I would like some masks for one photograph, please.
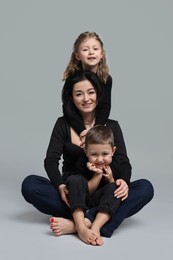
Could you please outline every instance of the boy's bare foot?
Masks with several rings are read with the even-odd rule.
[[[73,220],[69,219],[62,218],[58,217],[51,217],[50,220],[50,227],[56,236],[60,236],[61,235],[77,233],[77,231]],[[90,223],[89,219],[85,218],[85,223],[88,228],[91,227],[91,221]]]
[[[84,242],[88,244],[95,245],[96,245],[96,242],[93,241],[96,241],[98,238],[98,234],[93,230],[92,230],[89,228],[85,226],[83,226],[79,228],[78,231],[78,235],[80,239]]]
[[[104,242],[100,234],[100,230],[97,228],[93,226],[91,226],[91,230],[92,230],[98,234],[98,236],[95,240],[94,242],[93,240],[91,244],[93,245],[97,245],[100,246],[104,244]]]
[[[101,236],[99,235],[97,239],[94,241],[93,240],[94,244],[93,242],[92,245],[96,245],[100,246],[104,244],[104,242]]]

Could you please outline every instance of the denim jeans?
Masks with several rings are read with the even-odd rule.
[[[24,180],[22,184],[22,193],[26,201],[30,203],[37,209],[41,212],[49,215],[71,219],[72,219],[71,209],[63,202],[59,193],[58,189],[56,190],[52,183],[48,179],[41,176],[33,175],[28,175]],[[152,199],[154,194],[154,190],[152,185],[147,179],[142,179],[131,182],[129,186],[129,194],[127,199],[121,203],[118,209],[110,220],[102,227],[101,231],[101,235],[107,237],[111,237],[115,229],[117,229],[124,219],[130,217],[138,212]],[[96,214],[96,208],[93,208],[86,212],[86,217],[90,219],[92,223],[94,219]]]

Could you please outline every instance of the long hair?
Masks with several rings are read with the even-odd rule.
[[[66,80],[69,76],[71,74],[79,70],[82,70],[82,63],[76,58],[76,54],[78,51],[81,43],[85,41],[90,38],[95,38],[100,43],[102,51],[103,56],[101,61],[99,62],[97,71],[96,73],[100,80],[105,83],[108,77],[109,73],[109,68],[107,64],[106,57],[106,53],[104,49],[104,45],[99,35],[94,32],[91,32],[87,31],[80,34],[74,43],[73,48],[73,49],[70,60],[63,75],[63,80]]]
[[[100,84],[100,82],[97,76],[94,72],[90,71],[85,71],[79,70],[69,76],[66,80],[62,90],[61,97],[63,105],[64,106],[67,113],[73,114],[73,116],[76,116],[81,119],[81,117],[80,113],[74,104],[72,98],[72,93],[74,84],[86,80],[90,81],[94,88],[96,92],[97,99],[97,103],[101,100],[102,92],[102,88]]]

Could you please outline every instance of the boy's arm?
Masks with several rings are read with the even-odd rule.
[[[76,167],[75,174],[80,175],[82,175],[88,182],[88,187],[89,191],[91,194],[96,190],[99,185],[103,175],[102,176],[103,172],[104,171],[97,169],[88,162],[88,158],[84,155],[85,156],[80,157],[76,164]]]
[[[88,187],[90,194],[93,194],[98,187],[103,176],[103,171],[97,168],[90,163],[88,161],[87,164],[88,171],[92,172],[92,176],[90,180],[88,182]]]

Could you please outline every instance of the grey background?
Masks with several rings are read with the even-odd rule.
[[[0,203],[1,207],[0,220],[0,253],[1,259],[41,259],[60,258],[67,259],[71,258],[87,259],[91,257],[114,259],[153,259],[171,259],[171,250],[173,206],[172,196],[173,142],[172,136],[173,130],[172,110],[173,80],[173,2],[169,0],[129,0],[85,1],[33,0],[27,1],[23,0],[0,0],[0,7],[0,152]],[[24,201],[20,193],[20,185],[25,176],[32,173],[46,176],[43,166],[43,162],[52,129],[57,117],[62,115],[61,102],[62,76],[71,55],[73,43],[80,33],[87,30],[97,32],[103,40],[113,81],[111,118],[118,120],[123,130],[128,152],[133,168],[133,175],[132,179],[147,178],[153,183],[155,190],[155,197],[142,211],[135,216],[125,221],[110,239],[105,239],[105,245],[101,247],[93,247],[85,245],[74,234],[57,238],[51,234],[48,223],[49,217],[38,212],[30,205]]]

